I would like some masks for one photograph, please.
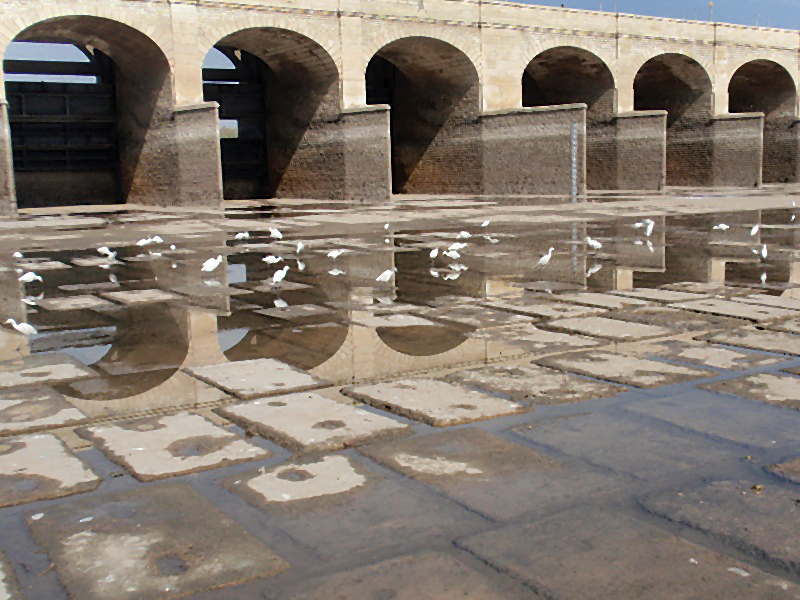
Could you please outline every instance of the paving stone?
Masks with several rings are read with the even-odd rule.
[[[701,299],[706,296],[702,294],[655,288],[635,288],[626,290],[611,291],[610,294],[617,295],[666,304],[676,302],[682,302]]]
[[[548,319],[569,318],[606,312],[604,308],[588,306],[581,306],[543,300],[539,297],[528,298],[522,297],[518,298],[510,298],[482,303],[483,306],[504,311],[515,313],[538,319]]]
[[[752,482],[726,480],[707,483],[700,486],[676,491],[648,494],[639,499],[641,504],[646,510],[670,521],[699,530],[724,543],[756,556],[765,558],[779,567],[795,574],[800,574],[800,554],[797,547],[797,541],[800,536],[800,507],[797,490],[787,489],[777,485],[768,484],[753,486]]]
[[[649,306],[650,302],[636,298],[625,297],[608,294],[589,292],[569,294],[562,294],[554,295],[553,298],[558,301],[607,309],[620,309],[634,307]]]
[[[272,285],[271,280],[267,283],[260,281],[243,283],[234,285],[234,287],[239,287],[243,289],[248,289],[254,292],[259,292],[274,293],[277,291],[286,292],[310,289],[312,286],[305,284],[284,280],[276,285]]]
[[[785,359],[768,355],[731,349],[704,342],[677,340],[664,341],[649,343],[645,342],[623,350],[625,353],[653,355],[664,359],[722,369],[745,370],[778,363]]]
[[[32,259],[19,260],[18,264],[19,267],[28,271],[43,271],[69,269],[71,267],[63,262],[46,259]]]
[[[744,296],[733,298],[734,301],[739,302],[781,308],[789,310],[800,311],[800,299],[780,296],[773,296],[765,294],[753,294],[755,295]]]
[[[685,310],[743,319],[759,323],[788,318],[795,316],[797,312],[781,308],[762,306],[715,298],[672,304],[671,306]]]
[[[448,322],[452,322],[465,326],[479,329],[495,327],[515,323],[531,323],[530,317],[493,309],[478,305],[448,305],[441,307],[419,307],[414,312],[423,317]]]
[[[51,434],[30,434],[27,435],[0,440],[0,507],[22,504],[41,500],[61,497],[93,490],[99,486],[102,480],[79,459],[72,454],[60,439]]]
[[[322,306],[311,304],[304,305],[294,305],[283,308],[273,307],[275,308],[257,310],[253,312],[274,318],[288,320],[296,320],[300,319],[334,314],[333,310]]]
[[[476,331],[469,335],[473,338],[501,342],[519,348],[521,352],[530,353],[554,353],[596,346],[602,343],[593,338],[550,331],[541,329],[530,323],[518,323],[495,328]]]
[[[182,413],[177,415],[145,418],[104,426],[87,427],[76,430],[79,435],[94,442],[109,459],[129,470],[139,481],[151,481],[200,471],[241,462],[269,457],[269,452],[244,440],[239,436],[220,427],[198,415]]]
[[[48,553],[60,578],[71,598],[86,600],[167,600],[210,589],[222,588],[257,578],[273,576],[288,568],[287,563],[250,535],[237,523],[184,483],[145,487],[83,499],[79,501],[48,508],[27,518],[35,539]]]
[[[359,449],[362,454],[389,468],[434,487],[452,499],[494,519],[511,519],[523,514],[556,506],[577,498],[585,498],[614,483],[612,478],[576,469],[524,446],[506,441],[481,430],[473,429],[460,429],[386,443],[375,444]]]
[[[644,324],[622,321],[596,316],[575,318],[558,320],[548,322],[547,327],[555,330],[581,334],[617,341],[626,341],[668,336],[675,332],[667,328]]]
[[[770,324],[768,328],[779,331],[783,331],[795,334],[800,334],[800,319],[796,319]]]
[[[115,283],[108,281],[110,282],[105,282],[82,284],[66,284],[58,286],[58,289],[69,292],[97,291],[118,289],[120,287],[119,283]]]
[[[309,582],[305,582],[284,594],[275,595],[276,600],[420,600],[450,600],[456,598],[460,600],[523,600],[534,597],[532,593],[520,588],[514,589],[500,585],[448,555],[432,552],[425,552],[420,554],[390,559],[376,564],[347,571]]]
[[[86,415],[66,401],[62,395],[51,388],[43,386],[36,386],[19,389],[0,390],[0,434],[14,434],[27,433],[50,428],[78,425],[86,420]]]
[[[605,317],[631,322],[670,328],[678,332],[693,332],[708,331],[716,329],[723,329],[728,330],[741,327],[742,320],[703,313],[692,312],[665,306],[649,307],[607,312]]]
[[[113,265],[118,265],[123,264],[119,261],[110,259],[104,256],[78,257],[72,259],[71,261],[74,265],[82,267],[107,267]]]
[[[794,355],[800,355],[800,337],[789,333],[747,329],[716,333],[711,334],[697,338],[706,341],[774,353]]]
[[[708,440],[683,437],[632,421],[600,414],[585,414],[541,421],[531,425],[518,426],[512,431],[531,441],[586,460],[597,465],[628,473],[644,479],[659,477],[666,473],[699,467],[731,456]]]
[[[800,457],[777,464],[768,466],[767,470],[781,478],[793,483],[800,485]]]
[[[702,388],[712,392],[740,396],[771,404],[800,410],[800,378],[776,373],[762,373],[734,379],[711,383],[700,386]]]
[[[408,426],[390,418],[357,407],[346,405],[313,393],[299,393],[223,407],[217,410],[220,415],[238,424],[245,429],[254,431],[263,436],[293,449],[316,450],[334,450],[361,444],[379,437],[396,435],[408,429]]]
[[[79,296],[63,298],[43,299],[38,301],[38,305],[46,310],[53,311],[87,310],[100,309],[113,309],[117,306],[106,300],[88,295],[86,296]]]
[[[186,370],[199,379],[244,399],[248,399],[307,390],[322,387],[327,383],[283,362],[273,359],[255,359],[193,368]]]
[[[796,585],[687,541],[627,515],[598,508],[579,508],[541,519],[471,536],[457,543],[498,570],[523,581],[543,596],[555,600],[652,600],[677,599],[681,600],[751,598],[774,600],[797,597],[800,590]]]
[[[436,427],[443,427],[481,420],[502,415],[515,414],[526,410],[522,405],[493,397],[442,381],[423,379],[406,379],[398,381],[346,388],[342,391],[347,395],[371,405],[410,418],[419,420]]]
[[[62,353],[40,353],[0,362],[0,389],[5,388],[43,384],[61,383],[96,377],[97,374],[72,357]]]
[[[291,537],[310,548],[324,560],[331,560],[363,553],[372,557],[376,549],[410,545],[414,547],[428,545],[435,540],[452,539],[461,532],[484,526],[485,520],[428,491],[411,488],[407,483],[385,478],[367,469],[365,465],[340,454],[318,459],[309,459],[266,470],[262,469],[228,477],[222,482],[225,487],[267,513],[271,523],[287,532]]]
[[[542,365],[626,385],[647,388],[676,384],[700,378],[714,377],[716,373],[683,366],[670,364],[633,356],[601,351],[565,354],[535,360]]]
[[[167,302],[176,301],[182,299],[178,295],[158,289],[151,289],[147,290],[136,290],[112,292],[108,292],[101,294],[106,298],[124,305],[131,305],[144,303]]]
[[[413,315],[405,314],[370,314],[365,312],[353,315],[350,319],[353,323],[367,327],[377,328],[382,327],[411,327],[430,326],[441,327],[441,324]]]
[[[4,554],[0,553],[0,600],[24,600],[12,567],[7,558]]]
[[[535,365],[524,364],[522,365],[500,365],[460,371],[446,375],[442,379],[449,382],[476,388],[495,394],[502,394],[517,402],[523,402],[535,405],[550,405],[584,401],[597,398],[612,397],[624,392],[625,388]]]

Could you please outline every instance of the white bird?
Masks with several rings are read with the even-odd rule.
[[[286,276],[290,267],[287,265],[282,269],[273,274],[272,280],[273,284],[277,284],[281,282]]]
[[[275,228],[270,228],[269,231],[271,237],[275,239],[282,239],[283,237],[282,233],[277,229]]]
[[[640,246],[644,245],[644,242],[641,240],[635,240],[634,243],[635,245]]]
[[[274,300],[274,306],[277,308],[286,308],[289,306],[287,302],[279,298]]]
[[[14,329],[19,332],[26,336],[35,335],[39,332],[32,326],[25,322],[17,323],[14,319],[10,318],[6,322],[7,324],[11,324]]]
[[[491,222],[491,220],[485,220],[481,225],[481,227],[487,227]]]
[[[240,232],[235,235],[235,240],[241,240],[247,239],[251,238],[249,232],[245,231],[246,232]]]
[[[651,241],[649,240],[647,240],[647,244],[648,250],[652,253],[654,253],[654,247]]]
[[[793,214],[791,216],[790,222],[794,222],[796,220],[796,216],[797,215]]]
[[[337,268],[334,269],[327,272],[333,276],[345,275],[345,272]]]
[[[768,250],[766,245],[763,245],[760,254],[762,259],[766,260],[768,255]]]
[[[542,256],[539,260],[537,264],[539,266],[546,266],[550,261],[552,257],[554,249],[553,247],[550,247],[548,253]]]
[[[218,268],[223,260],[223,255],[219,255],[215,258],[211,258],[206,260],[201,267],[201,271],[206,272],[212,272]]]
[[[268,255],[262,259],[262,261],[268,264],[276,264],[283,261],[283,257],[277,257],[273,255]]]
[[[388,282],[391,278],[394,272],[394,270],[393,269],[389,269],[380,274],[376,279],[376,281],[381,282]]]
[[[154,241],[150,238],[145,238],[137,241],[136,244],[138,246],[145,246],[150,244]]]
[[[384,243],[388,244],[392,242],[391,241],[389,238],[385,238],[384,241]]]
[[[456,242],[449,246],[448,250],[453,251],[457,251],[467,247],[467,243]]]
[[[766,272],[762,272],[760,276],[760,280],[762,285],[766,284],[767,278],[767,274]]]
[[[18,252],[14,252],[12,256],[15,258],[24,258],[24,255],[20,252],[16,251]]]
[[[18,281],[26,283],[31,283],[35,281],[43,282],[43,278],[34,272],[27,272],[18,278]]]
[[[170,250],[174,251],[175,249],[176,251],[176,247],[175,245],[171,245],[170,248]]]
[[[589,236],[587,236],[586,239],[586,243],[592,248],[596,250],[598,250],[602,248],[602,243],[598,241],[593,239]]]
[[[645,231],[645,236],[650,237],[653,232],[655,224],[656,223],[652,220],[648,219],[646,221],[647,223],[647,227]]]
[[[454,263],[448,266],[451,270],[459,272],[468,270],[468,267],[464,265],[458,263]]]
[[[434,248],[430,253],[429,255],[431,259],[435,259],[438,255],[439,254],[439,250],[438,248]]]
[[[499,239],[493,238],[487,235],[488,236],[484,236],[490,243],[495,244],[499,243],[500,241]]]
[[[718,230],[725,231],[731,228],[726,224],[722,223],[713,227],[714,230]]]
[[[459,278],[461,274],[460,272],[455,272],[453,273],[449,273],[442,278],[446,281],[449,280],[455,280]]]
[[[466,231],[462,231],[457,235],[457,239],[468,238],[472,237],[470,236],[472,235],[468,232]]]
[[[432,277],[433,276],[435,278],[439,278],[439,274],[437,270],[433,269],[430,269],[429,271]]]
[[[751,236],[754,236],[758,233],[760,226],[758,223],[751,228],[750,233]]]
[[[155,243],[163,243],[164,240],[159,236],[157,235],[155,236],[153,236],[152,241]]]
[[[327,256],[332,259],[335,260],[344,253],[347,251],[343,249],[336,249],[338,250],[333,250],[328,253]]]
[[[105,256],[111,260],[115,260],[117,255],[117,253],[113,251],[112,251],[107,247],[103,246],[99,248],[98,247],[97,252],[100,254]]]
[[[306,267],[305,263],[303,261],[299,260],[297,260],[297,267],[299,271],[304,271]]]
[[[384,229],[387,230],[389,229],[390,225],[391,224],[387,223],[384,225]]]
[[[44,293],[41,293],[37,296],[29,296],[22,298],[22,302],[30,306],[37,306],[37,301],[38,301],[44,298]]]
[[[590,267],[586,274],[587,277],[590,277],[601,270],[603,268],[603,264],[597,263]]]
[[[460,258],[460,254],[456,251],[452,251],[448,250],[448,251],[443,252],[443,255],[448,257],[454,260],[456,260]]]
[[[296,253],[299,254],[305,247],[304,243],[300,242],[298,242],[296,250]]]
[[[118,279],[115,274],[114,275],[113,273],[109,275],[109,280],[111,283],[118,284]]]

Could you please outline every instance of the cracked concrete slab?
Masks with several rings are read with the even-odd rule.
[[[626,353],[657,356],[663,359],[721,369],[745,370],[778,363],[784,360],[774,356],[732,349],[714,345],[705,342],[678,340],[669,340],[660,342],[649,343],[645,342],[621,350]]]
[[[546,301],[537,296],[532,298],[525,297],[509,298],[482,303],[483,306],[495,309],[519,314],[537,319],[547,319],[570,318],[593,314],[604,313],[606,309],[597,307],[573,305],[560,302]]]
[[[51,434],[29,434],[0,440],[0,507],[12,506],[47,499],[51,499],[91,491],[99,486],[102,479],[73,454],[60,439]]]
[[[710,598],[747,598],[770,600],[796,598],[800,592],[797,585],[695,544],[627,515],[609,509],[580,507],[543,519],[516,524],[459,540],[457,544],[499,570],[523,581],[544,597],[556,600],[609,600],[648,600]]]
[[[674,334],[673,330],[658,326],[617,320],[596,316],[590,316],[570,319],[563,319],[548,322],[546,326],[556,331],[580,334],[615,341],[627,341],[669,336]]]
[[[635,387],[650,388],[676,384],[703,378],[714,377],[716,373],[699,369],[670,364],[633,356],[603,351],[566,354],[542,358],[534,361],[541,365]]]
[[[499,365],[459,371],[446,375],[442,379],[449,382],[480,389],[493,394],[505,395],[514,401],[537,405],[551,405],[578,402],[597,398],[612,397],[626,391],[626,388],[531,364],[520,365]]]
[[[295,450],[324,451],[336,450],[365,443],[378,437],[398,435],[409,427],[393,419],[356,407],[340,403],[313,393],[298,393],[219,408],[216,412],[246,429]]]
[[[81,428],[75,431],[80,436],[93,442],[113,462],[127,469],[140,481],[151,481],[269,457],[269,452],[216,425],[199,415],[182,413],[175,415],[140,419],[109,425]]]
[[[462,600],[534,600],[533,594],[519,586],[502,585],[465,565],[451,556],[435,552],[424,552],[419,554],[395,558],[300,584],[284,593],[275,595],[276,600],[379,600],[449,600],[455,598]]]
[[[139,488],[118,493],[102,495],[44,509],[39,513],[28,516],[28,522],[36,541],[46,550],[71,598],[86,600],[167,600],[210,589],[222,588],[254,579],[273,576],[288,568],[288,564],[251,535],[240,525],[184,483]]]
[[[594,292],[582,292],[571,294],[562,294],[554,295],[553,298],[558,301],[607,309],[618,309],[648,306],[652,303],[641,299]]]
[[[675,302],[682,302],[702,299],[706,297],[704,294],[686,292],[656,288],[633,288],[626,290],[611,291],[610,294],[628,297],[654,302],[667,304]]]
[[[467,327],[480,329],[496,327],[516,323],[531,323],[531,318],[518,314],[514,314],[477,305],[452,305],[454,306],[430,307],[418,307],[412,312],[425,318],[437,320],[447,323],[455,323]]]
[[[478,429],[462,429],[415,437],[410,439],[369,445],[360,449],[362,454],[389,468],[433,487],[452,499],[494,519],[512,519],[523,514],[546,509],[579,498],[585,498],[614,485],[612,478],[577,469],[518,444],[512,443]]]
[[[328,383],[276,359],[254,359],[192,368],[184,369],[195,377],[243,399],[250,399],[279,394],[285,394],[323,387]]]
[[[789,333],[747,329],[742,330],[714,333],[696,338],[702,340],[716,343],[781,354],[800,355],[800,337]]]
[[[435,323],[429,320],[413,315],[397,313],[395,314],[371,314],[364,312],[355,314],[349,319],[354,323],[362,326],[375,328],[384,327],[415,327],[428,326],[441,327],[441,323]]]
[[[755,485],[751,482],[726,480],[713,482],[691,488],[674,491],[646,494],[640,500],[641,505],[648,511],[669,521],[701,531],[716,540],[752,555],[765,558],[777,567],[791,572],[796,575],[800,573],[800,559],[797,552],[797,541],[800,536],[800,508],[797,491],[772,484]]]
[[[118,306],[104,299],[89,295],[84,296],[80,296],[61,298],[43,299],[38,301],[38,305],[46,310],[53,311],[90,310],[99,309],[112,309]]]
[[[446,382],[427,379],[406,379],[392,382],[345,388],[342,392],[351,397],[376,407],[413,419],[419,420],[436,427],[443,427],[476,421],[503,415],[515,414],[526,410],[521,404],[496,398]]]
[[[97,374],[69,355],[55,352],[51,353],[39,353],[0,362],[0,389],[16,387],[70,382],[84,379],[95,378]]]
[[[630,474],[643,479],[661,477],[665,473],[691,469],[732,456],[717,445],[707,439],[693,439],[690,435],[682,436],[653,427],[646,426],[634,421],[597,414],[582,414],[563,418],[556,418],[516,427],[512,431],[531,442],[555,449],[568,455],[576,456],[600,466]]]
[[[701,385],[701,388],[712,392],[740,396],[779,406],[800,410],[800,378],[777,373],[761,373],[744,377]]]
[[[790,310],[800,311],[800,299],[780,296],[775,296],[764,294],[755,294],[733,298],[734,301],[743,303],[774,307]]]
[[[5,390],[0,391],[0,435],[28,433],[50,428],[79,425],[87,420],[86,415],[72,405],[59,393],[51,388],[43,386],[35,386],[26,388]]]
[[[124,305],[132,305],[145,303],[168,302],[173,302],[181,300],[181,297],[175,294],[158,289],[147,289],[143,290],[135,290],[111,292],[107,292],[100,294],[104,297],[117,303]]]
[[[797,315],[796,311],[780,308],[741,303],[733,300],[727,300],[715,298],[678,303],[670,306],[685,310],[743,319],[758,323],[790,318]]]
[[[769,329],[791,333],[796,334],[800,334],[800,319],[793,319],[795,320],[790,320],[772,324],[769,325]]]
[[[667,306],[656,306],[651,307],[608,312],[605,316],[623,321],[670,328],[677,332],[706,332],[716,329],[730,330],[742,326],[742,320],[709,314],[686,311]]]
[[[59,261],[47,259],[40,259],[32,258],[18,261],[18,266],[23,269],[30,271],[45,271],[69,269],[71,266]]]
[[[12,567],[6,556],[0,552],[0,600],[24,600],[17,580]]]
[[[570,350],[585,348],[599,345],[601,342],[593,338],[545,330],[541,329],[530,323],[520,323],[482,330],[470,334],[471,338],[503,343],[520,349],[521,352],[550,354]]]
[[[292,321],[323,316],[329,316],[335,312],[329,308],[312,304],[306,304],[304,305],[294,305],[283,308],[275,307],[267,309],[254,310],[254,312],[260,314],[274,318]]]

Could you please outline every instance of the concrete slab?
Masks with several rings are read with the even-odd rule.
[[[335,312],[328,308],[322,306],[310,304],[304,305],[295,305],[282,308],[275,307],[267,309],[261,309],[253,312],[278,319],[282,319],[291,321],[306,318],[331,315]]]
[[[634,288],[626,290],[611,291],[610,294],[634,298],[642,300],[666,304],[677,302],[683,302],[702,299],[706,296],[702,294],[655,288]]]
[[[519,348],[521,352],[547,354],[585,348],[599,345],[601,342],[592,338],[550,331],[541,329],[530,323],[521,323],[478,331],[470,334],[471,338],[500,342]]]
[[[650,302],[640,299],[593,292],[582,292],[571,294],[560,294],[552,296],[555,301],[566,302],[605,309],[618,309],[649,306]]]
[[[712,392],[740,396],[771,404],[800,410],[800,378],[776,373],[762,373],[744,377],[711,383],[700,386],[702,388]]]
[[[243,399],[248,399],[307,390],[323,387],[327,383],[283,362],[273,359],[255,359],[250,360],[191,368],[186,370],[195,377]]]
[[[98,476],[78,458],[72,454],[60,439],[50,434],[29,434],[0,441],[0,507],[12,506],[47,499],[52,499],[93,490],[99,486],[102,479]]]
[[[660,342],[642,343],[626,348],[622,351],[629,354],[658,356],[663,359],[721,369],[744,370],[779,363],[785,359],[769,355],[732,349],[699,341],[668,340]]]
[[[637,387],[648,388],[677,384],[701,378],[714,377],[717,373],[660,362],[633,356],[603,351],[591,351],[593,352],[574,353],[537,359],[538,364],[613,382]]]
[[[572,305],[567,303],[547,301],[537,296],[533,297],[505,298],[505,299],[482,303],[483,306],[499,310],[515,313],[537,319],[547,319],[570,318],[593,314],[604,313],[606,309],[597,307]]]
[[[246,429],[259,434],[289,448],[314,451],[321,450],[329,451],[358,445],[379,437],[397,435],[409,427],[395,420],[357,407],[346,405],[313,393],[298,393],[241,404],[225,406],[215,412]]]
[[[6,390],[0,391],[0,435],[28,433],[50,428],[79,425],[87,420],[86,415],[66,401],[62,395],[53,389],[45,386],[35,386],[26,388]]]
[[[102,296],[123,305],[130,305],[146,303],[165,302],[171,302],[181,300],[181,296],[157,289],[150,289],[148,290],[136,290],[112,292],[103,293]]]
[[[0,553],[0,600],[24,600],[12,567],[7,558],[4,554]]]
[[[422,317],[442,321],[448,323],[455,323],[467,327],[479,329],[495,327],[515,323],[531,323],[531,318],[521,315],[493,309],[478,305],[449,305],[441,307],[419,307],[414,312]]]
[[[365,312],[358,312],[350,317],[351,322],[362,326],[375,328],[384,327],[415,327],[430,326],[441,327],[441,324],[414,315],[398,313],[392,314],[372,314]]]
[[[800,457],[777,464],[768,466],[767,470],[779,477],[787,481],[800,485]]]
[[[70,597],[85,600],[167,600],[210,589],[222,588],[257,578],[273,576],[288,568],[288,564],[250,535],[234,520],[223,513],[184,483],[146,487],[84,499],[80,501],[48,508],[27,518],[35,539],[48,553]]]
[[[715,298],[678,303],[670,305],[684,310],[743,319],[758,323],[784,319],[796,316],[796,312],[786,309],[750,304]]]
[[[30,271],[44,271],[68,269],[72,267],[60,261],[56,261],[47,259],[32,259],[19,260],[18,267]]]
[[[789,310],[800,311],[800,299],[780,296],[773,296],[765,294],[755,294],[733,298],[734,301],[744,303],[781,308]]]
[[[223,485],[269,515],[270,523],[282,529],[325,561],[346,558],[351,563],[354,555],[373,556],[379,548],[384,553],[393,548],[426,546],[485,526],[485,520],[438,495],[409,486],[406,482],[384,478],[366,468],[365,464],[340,455],[286,464],[276,468],[249,472],[224,479]]]
[[[432,486],[454,500],[494,519],[510,519],[534,511],[543,510],[572,500],[591,496],[603,488],[611,487],[614,482],[612,478],[582,471],[523,446],[503,440],[484,431],[475,429],[460,429],[391,442],[371,445],[360,449],[362,454],[391,469]]]
[[[748,329],[739,330],[716,333],[695,338],[710,342],[781,354],[800,355],[800,336],[788,333]]]
[[[427,379],[407,379],[397,381],[372,385],[345,388],[342,393],[376,407],[413,419],[419,420],[436,427],[443,427],[486,419],[502,415],[514,414],[524,411],[525,407],[517,403],[496,398],[445,382]]]
[[[63,298],[42,299],[38,301],[38,305],[46,310],[54,311],[88,310],[99,309],[110,309],[117,308],[117,305],[101,298],[89,295],[84,296],[79,296]]]
[[[716,329],[730,330],[742,326],[742,320],[703,313],[691,312],[667,306],[656,306],[644,308],[632,309],[608,312],[605,316],[611,318],[631,322],[670,328],[677,332],[705,332]]]
[[[695,468],[731,456],[709,441],[701,439],[694,440],[631,421],[599,414],[584,414],[538,422],[532,425],[523,425],[512,429],[515,433],[531,441],[583,459],[600,466],[631,474],[642,479],[659,478],[665,473]]]
[[[800,536],[800,506],[797,501],[797,490],[787,489],[777,485],[767,484],[755,486],[749,481],[718,481],[687,489],[649,494],[640,498],[640,503],[647,511],[673,522],[699,530],[726,544],[767,560],[775,566],[800,575],[800,562],[797,551],[797,541]]]
[[[269,452],[244,440],[239,436],[216,425],[199,415],[182,413],[176,415],[139,419],[110,425],[81,428],[75,431],[80,436],[93,442],[113,462],[127,469],[140,481],[151,481],[269,457]]]
[[[244,289],[248,289],[254,292],[258,292],[275,293],[278,289],[282,292],[295,291],[310,289],[312,286],[305,284],[284,280],[277,284],[272,284],[270,279],[270,281],[266,283],[264,281],[250,282],[242,284],[238,284],[233,287],[239,287]]]
[[[543,367],[529,364],[505,365],[492,366],[455,372],[443,377],[445,381],[483,390],[493,395],[500,394],[508,397],[513,401],[536,405],[551,405],[578,402],[597,398],[612,397],[624,392],[625,388]]]
[[[104,256],[92,256],[90,257],[77,257],[72,259],[71,262],[75,265],[81,267],[107,267],[111,265],[118,265],[123,264],[119,261],[110,259]]]
[[[589,316],[577,318],[556,320],[548,322],[546,327],[558,331],[581,334],[616,341],[627,341],[668,336],[674,334],[673,330],[652,325],[622,321],[596,316]]]
[[[40,353],[0,362],[0,389],[21,386],[61,383],[97,377],[96,373],[75,359],[65,354],[55,353]]]
[[[285,593],[271,594],[276,600],[384,600],[451,600],[455,598],[462,600],[532,600],[536,597],[521,586],[513,587],[499,584],[447,555],[433,552],[425,552],[420,554],[390,559],[376,564],[347,571],[298,585]]]
[[[790,333],[796,334],[800,334],[800,319],[794,319],[771,324],[769,325],[769,329],[780,331],[784,331]]]
[[[795,597],[800,591],[796,585],[663,531],[630,516],[606,509],[581,507],[543,519],[516,524],[500,529],[471,536],[456,543],[498,570],[523,581],[544,597],[556,600],[647,600],[711,598],[754,598],[765,600]]]

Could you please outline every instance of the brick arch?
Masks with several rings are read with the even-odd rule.
[[[713,59],[693,50],[691,47],[682,47],[679,49],[675,49],[671,51],[656,50],[647,53],[637,52],[632,54],[631,58],[636,59],[626,65],[625,72],[630,76],[631,80],[635,79],[637,75],[646,64],[656,58],[668,56],[681,56],[691,60],[698,64],[703,70],[711,83],[713,92],[714,78],[712,75],[714,71]]]
[[[513,67],[515,73],[522,73],[529,66],[532,61],[545,52],[559,48],[572,49],[593,55],[599,61],[604,64],[611,74],[616,87],[617,76],[615,70],[617,60],[614,48],[604,48],[599,44],[583,43],[579,40],[571,39],[567,45],[562,40],[550,39],[545,40],[526,37],[519,51],[513,59]]]
[[[731,80],[740,69],[748,64],[760,61],[773,64],[782,68],[791,78],[796,90],[800,90],[800,76],[799,72],[800,66],[795,62],[787,59],[780,55],[772,55],[768,56],[758,56],[740,57],[736,59],[729,60],[726,64],[726,68],[721,73],[718,66],[717,71],[718,84],[726,90],[730,87]]]

